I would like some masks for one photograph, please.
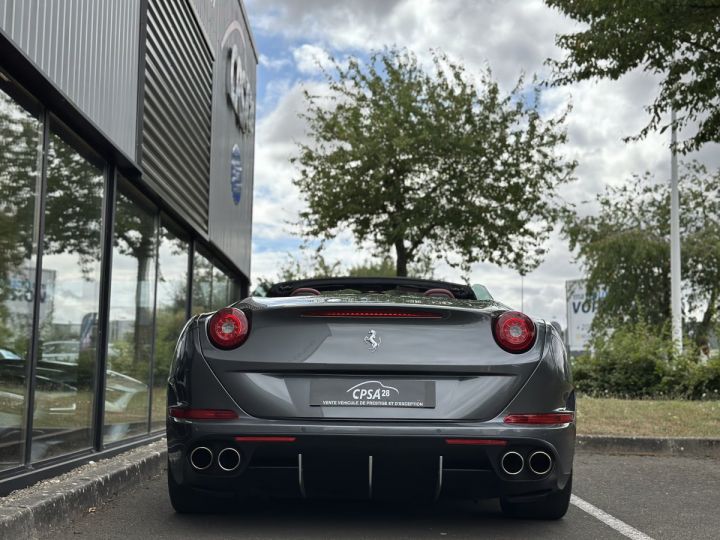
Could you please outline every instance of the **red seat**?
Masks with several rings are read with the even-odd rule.
[[[290,296],[319,296],[320,292],[316,289],[305,287],[295,289]]]
[[[436,288],[425,291],[424,296],[431,297],[443,297],[453,299],[455,298],[454,294],[450,291],[446,289],[442,288]]]

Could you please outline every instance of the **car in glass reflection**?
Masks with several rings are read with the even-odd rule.
[[[63,341],[49,341],[44,343],[42,349],[42,361],[49,364],[70,365],[77,365],[80,352],[80,342],[76,340],[65,340]]]
[[[51,417],[74,416],[79,406],[91,407],[94,376],[95,350],[88,351],[87,360],[80,353],[79,341],[47,342],[41,348],[42,352],[36,368],[35,397],[36,405],[34,425],[48,428],[55,424],[65,428],[61,420],[50,420]],[[0,349],[0,417],[14,418],[6,425],[20,425],[25,401],[26,385],[26,364],[21,356],[7,349]],[[134,402],[141,402],[140,411],[147,407],[148,385],[135,378],[108,368],[105,374],[105,410],[108,415],[128,413]],[[110,347],[108,354],[109,363],[114,355]]]
[[[256,496],[349,499],[390,499],[499,498],[504,512],[511,516],[557,519],[565,515],[571,494],[575,432],[575,398],[566,350],[558,331],[545,321],[531,318],[494,300],[485,289],[440,281],[399,278],[334,278],[284,282],[273,285],[264,297],[250,297],[221,310],[192,317],[181,333],[169,377],[167,427],[169,495],[176,512],[212,511],[222,504]]]

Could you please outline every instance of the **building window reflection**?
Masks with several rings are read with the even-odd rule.
[[[193,268],[192,305],[192,311],[193,315],[211,311],[212,301],[212,289],[213,267],[208,258],[196,250],[194,255]]]
[[[219,309],[226,306],[235,301],[236,288],[234,282],[226,273],[216,266],[204,255],[196,251],[194,259],[193,272],[193,296],[192,311],[193,315]]]
[[[50,136],[47,165],[47,191],[45,205],[42,268],[46,283],[39,318],[39,352],[36,371],[32,447],[32,461],[38,461],[91,446],[94,379],[97,354],[97,319],[99,299],[102,217],[104,182],[103,170],[66,141],[70,136],[52,129]]]
[[[208,250],[201,245],[190,262],[191,238],[182,227],[160,217],[159,209],[124,179],[120,179],[113,214],[113,236],[110,284],[107,350],[98,351],[98,335],[101,294],[101,262],[103,255],[103,215],[107,166],[87,145],[12,82],[0,76],[0,472],[21,466],[92,448],[99,431],[105,445],[163,428],[165,422],[167,379],[175,345],[187,318],[189,302],[194,314],[216,310],[236,300],[236,284],[231,275],[216,265]],[[98,404],[103,403],[102,426],[94,422]],[[95,382],[104,376],[105,395],[100,396]],[[106,372],[98,374],[97,365],[104,354]],[[32,383],[34,387],[34,402],[28,403]],[[192,278],[192,299],[187,293]],[[29,447],[27,426],[32,426]],[[42,147],[48,148],[44,161]]]
[[[157,232],[155,208],[141,202],[137,196],[131,198],[123,189],[126,183],[122,183],[116,200],[112,268],[112,274],[109,316],[109,339],[106,361],[104,415],[104,439],[106,443],[145,433],[149,430],[149,390],[152,365],[152,353]]]
[[[211,306],[213,310],[216,310],[226,306],[235,301],[234,294],[234,283],[230,277],[224,272],[218,268],[214,268],[213,274],[212,293],[212,301]]]
[[[0,77],[0,471],[20,465],[23,461],[22,449],[25,437],[25,412],[27,391],[26,369],[30,353],[30,342],[35,295],[36,266],[35,223],[34,218],[36,211],[42,137],[42,125],[38,118],[39,110],[32,113],[22,106],[4,90],[13,91]],[[52,276],[43,273],[43,289],[48,286]],[[47,308],[44,289],[41,301],[41,311]]]
[[[187,315],[188,257],[189,243],[165,227],[161,227],[158,264],[155,345],[152,422],[152,429],[159,429],[165,426],[167,386],[169,370],[177,340],[186,320]]]

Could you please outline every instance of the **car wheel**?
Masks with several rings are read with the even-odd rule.
[[[199,513],[225,513],[233,510],[233,494],[215,494],[205,491],[197,491],[188,486],[184,486],[177,483],[174,479],[168,467],[168,490],[171,504],[175,511],[182,514]]]
[[[501,507],[504,514],[511,517],[518,518],[549,520],[557,520],[562,518],[566,513],[569,506],[572,489],[572,472],[565,486],[562,490],[549,494],[541,499],[530,502],[513,502],[505,498],[501,498]]]

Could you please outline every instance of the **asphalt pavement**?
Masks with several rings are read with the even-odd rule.
[[[564,538],[703,539],[720,539],[720,464],[717,460],[670,457],[620,456],[581,453],[576,456],[573,503],[565,519],[555,522],[514,520],[503,517],[496,501],[451,501],[425,505],[392,503],[306,501],[254,502],[231,513],[208,515],[178,515],[173,512],[167,496],[165,475],[158,476],[122,494],[101,508],[88,510],[84,517],[61,529],[47,531],[40,537],[54,540],[162,538],[182,539],[238,538],[249,539],[283,538],[400,539],[433,538]]]

